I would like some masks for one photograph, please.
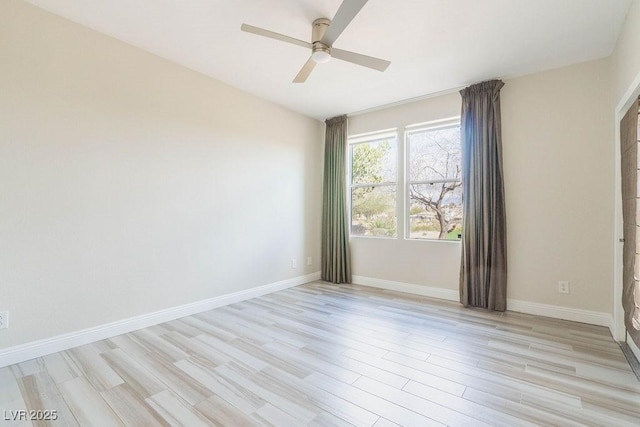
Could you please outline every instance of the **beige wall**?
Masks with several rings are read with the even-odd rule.
[[[505,81],[502,96],[503,142],[507,204],[509,283],[508,297],[512,299],[611,313],[613,262],[613,164],[609,60],[605,59]],[[351,238],[355,275],[454,290],[458,290],[460,243],[446,242],[406,241],[402,239]],[[450,117],[460,113],[460,95],[455,93],[351,117],[349,124],[349,134],[354,134]],[[568,295],[557,293],[559,280],[570,280],[572,292]]]
[[[503,146],[508,229],[509,298],[610,313],[613,293],[613,194],[612,105],[610,101],[610,66],[608,58],[506,81],[502,94]],[[557,293],[559,279],[570,281],[571,292],[567,295]]]
[[[322,155],[322,124],[247,94],[16,0],[3,0],[0,7],[0,310],[10,310],[10,329],[0,331],[0,349],[11,346],[319,271]],[[291,269],[291,258],[298,258],[298,269]],[[306,256],[312,256],[315,264],[306,267]]]

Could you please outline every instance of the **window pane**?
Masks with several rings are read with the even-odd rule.
[[[352,184],[356,185],[360,184],[364,184],[388,182],[397,182],[397,152],[395,138],[387,138],[369,142],[351,145],[351,160]]]
[[[396,237],[397,233],[396,200],[396,195],[395,193],[396,185],[390,186],[368,187],[361,187],[352,189],[352,215],[351,234],[363,236]]]
[[[447,128],[410,132],[407,137],[409,157],[409,181],[425,181],[451,179],[460,179],[461,152],[460,135],[460,130],[459,126]]]
[[[462,229],[462,190],[460,181],[431,184],[409,184],[410,205],[409,220],[409,238],[424,239],[435,239],[458,240]]]

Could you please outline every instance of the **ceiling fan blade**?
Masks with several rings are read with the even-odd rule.
[[[316,62],[310,57],[306,63],[303,66],[293,81],[295,83],[304,83],[314,68],[316,64]]]
[[[366,67],[376,70],[381,71],[385,71],[391,62],[377,58],[349,51],[333,48],[331,50],[331,56],[334,58],[349,62]]]
[[[324,35],[321,41],[324,44],[331,47],[335,41],[349,24],[367,2],[367,0],[344,0],[340,6]]]
[[[257,27],[252,26],[247,24],[241,24],[241,30],[247,32],[282,41],[303,47],[310,48],[312,47],[311,43],[301,40],[297,39],[281,34]]]

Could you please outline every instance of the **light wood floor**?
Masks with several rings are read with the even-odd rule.
[[[33,425],[124,425],[133,426],[182,425],[186,426],[217,425],[232,426],[371,425],[380,426],[475,425],[640,426],[640,386],[621,352],[606,328],[508,312],[503,314],[461,308],[459,304],[356,286],[340,286],[316,282],[0,369],[0,408],[7,410],[58,410],[59,419],[48,424],[33,421]],[[32,425],[4,420],[0,418],[0,425]]]

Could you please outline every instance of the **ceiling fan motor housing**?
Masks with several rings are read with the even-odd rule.
[[[324,35],[331,22],[328,18],[319,18],[314,21],[312,27],[312,57],[315,62],[321,63],[328,62],[331,57],[331,51],[330,47],[320,41]]]
[[[313,21],[312,28],[312,45],[320,41],[331,23],[331,20],[324,18],[320,18]]]

